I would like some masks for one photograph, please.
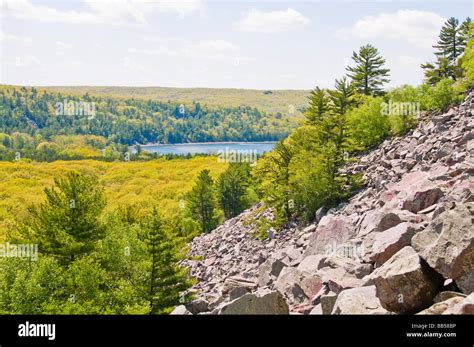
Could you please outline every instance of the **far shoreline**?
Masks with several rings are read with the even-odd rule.
[[[150,147],[171,146],[176,146],[197,145],[224,145],[229,144],[227,145],[236,144],[270,144],[278,142],[279,141],[263,141],[247,142],[233,141],[231,142],[201,142],[193,143],[195,142],[185,143],[178,143],[162,144],[156,143],[158,144],[139,144],[131,145],[131,147],[135,146],[146,147]]]

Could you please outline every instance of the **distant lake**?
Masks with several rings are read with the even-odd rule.
[[[163,144],[141,145],[142,150],[153,153],[185,155],[190,154],[218,154],[219,152],[240,151],[246,150],[254,153],[261,154],[272,150],[276,142],[213,142],[211,143],[194,143],[172,144]]]

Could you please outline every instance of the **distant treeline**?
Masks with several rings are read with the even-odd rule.
[[[80,97],[56,93],[40,92],[34,88],[4,86],[0,90],[0,133],[12,134],[16,132],[23,133],[33,136],[40,135],[48,142],[52,136],[65,135],[91,135],[102,136],[110,143],[129,145],[140,143],[174,143],[232,141],[275,141],[286,137],[291,130],[297,126],[297,120],[280,114],[269,114],[247,106],[232,108],[223,107],[210,109],[197,102],[189,105],[166,103],[150,100],[93,97],[87,94]]]

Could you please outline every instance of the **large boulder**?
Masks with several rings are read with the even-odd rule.
[[[375,262],[377,267],[379,267],[388,260],[403,247],[410,245],[411,240],[416,231],[415,227],[408,223],[404,222],[380,233],[375,234],[374,241],[372,247],[372,255],[370,258],[371,261]]]
[[[219,314],[224,315],[266,315],[289,314],[289,307],[282,295],[276,291],[260,291],[252,294],[248,293],[225,305],[220,309]]]
[[[256,288],[257,284],[252,280],[238,276],[233,276],[225,279],[223,286],[222,293],[225,294],[229,293],[234,289],[240,287],[245,287],[250,289],[251,290]]]
[[[327,257],[317,254],[319,255],[312,255],[305,257],[297,267],[298,270],[307,272],[311,273],[315,273],[324,266],[324,261]]]
[[[327,293],[322,295],[320,299],[322,311],[322,314],[330,315],[332,312],[338,296],[336,293],[330,291],[330,292]]]
[[[355,288],[344,290],[338,295],[333,308],[332,314],[385,314],[389,312],[383,308],[376,294],[376,286],[368,286],[366,287]]]
[[[411,212],[416,213],[423,210],[432,205],[438,202],[440,198],[444,196],[443,192],[440,188],[436,187],[437,188],[430,188],[422,191],[418,191],[408,197],[403,203],[402,208]]]
[[[299,304],[307,302],[319,292],[322,286],[322,280],[319,275],[299,270],[293,267],[286,267],[281,272],[274,285],[275,289],[285,296],[291,304]]]
[[[316,254],[337,254],[339,248],[355,234],[355,222],[358,217],[356,215],[344,216],[326,215],[321,219],[315,232],[311,236],[309,240],[309,244],[303,257]]]
[[[397,225],[402,222],[402,221],[398,215],[394,213],[380,210],[373,210],[365,214],[364,218],[361,223],[360,228],[359,235],[363,236],[371,232],[381,232]]]
[[[406,246],[371,274],[377,290],[377,295],[383,307],[390,311],[398,313],[414,313],[428,307],[433,303],[433,299],[443,284],[443,278],[426,264],[420,257],[412,247]]]
[[[465,298],[461,301],[452,306],[447,308],[443,313],[444,314],[465,314],[474,315],[474,293],[471,293],[470,295]]]
[[[428,308],[418,313],[418,314],[423,315],[427,315],[431,314],[434,315],[438,315],[442,314],[447,310],[458,304],[464,300],[464,298],[462,297],[453,297],[444,301],[438,302],[434,304]]]
[[[258,285],[262,287],[268,285],[272,283],[274,279],[276,279],[282,270],[286,265],[282,261],[278,259],[269,259],[259,266],[258,272],[259,270],[258,279]]]
[[[342,267],[334,267],[336,268],[328,267],[324,267],[318,272],[321,276],[323,283],[327,284],[328,288],[333,292],[337,294],[341,292],[345,289],[360,287],[365,283],[364,277],[360,278],[356,277],[355,274],[350,273]]]
[[[190,312],[193,314],[197,314],[203,312],[205,312],[209,310],[209,302],[201,298],[194,300],[186,304],[185,303],[185,308]]]
[[[452,278],[463,292],[468,294],[474,291],[474,221],[474,203],[466,203],[455,207],[454,209],[443,212],[423,231],[414,236],[412,240],[412,246],[418,251],[422,258],[426,260],[429,265],[446,278]]]

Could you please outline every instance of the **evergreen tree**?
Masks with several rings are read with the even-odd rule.
[[[448,58],[444,57],[438,57],[437,62],[433,64],[429,62],[421,65],[422,69],[426,71],[424,72],[425,76],[425,82],[430,85],[435,85],[443,79],[448,78],[454,78],[455,74],[454,70],[455,70],[454,66],[450,62]]]
[[[378,49],[371,45],[367,44],[359,49],[359,52],[353,52],[352,59],[356,65],[352,67],[350,66],[346,68],[348,75],[352,80],[354,85],[359,92],[368,95],[378,95],[382,93],[382,85],[389,82],[388,78],[390,70],[383,67],[385,63],[385,59],[379,54]]]
[[[432,47],[436,49],[437,62],[433,63],[429,62],[421,65],[422,69],[424,69],[426,84],[434,85],[444,78],[450,78],[454,80],[462,76],[462,70],[458,63],[457,59],[464,52],[467,42],[472,35],[471,20],[469,17],[461,24],[459,24],[459,20],[451,16],[444,24],[440,32],[437,44]]]
[[[291,216],[290,189],[290,165],[294,155],[294,150],[290,145],[286,144],[281,140],[273,147],[273,155],[269,157],[271,164],[272,164],[269,168],[273,176],[274,192],[272,199],[278,205],[283,208],[283,212],[286,220],[290,220]]]
[[[38,243],[40,251],[45,254],[56,256],[66,262],[72,262],[76,257],[92,252],[98,240],[102,239],[105,231],[100,219],[100,215],[106,204],[104,192],[94,177],[75,172],[70,172],[63,178],[55,180],[55,187],[45,189],[45,201],[37,206],[32,206],[28,209],[30,217],[27,221],[19,224],[19,231],[25,237]]]
[[[473,36],[473,25],[472,21],[470,17],[467,17],[465,21],[462,24],[460,29],[461,45],[465,48],[467,44],[467,43]]]
[[[179,250],[172,237],[165,232],[158,212],[155,207],[149,216],[148,221],[144,226],[143,240],[146,244],[150,260],[149,290],[148,293],[150,305],[150,314],[156,314],[169,313],[172,307],[178,304],[180,299],[180,294],[186,290],[190,284],[187,278],[187,273],[185,268],[181,267],[177,262],[181,259]]]
[[[345,76],[340,79],[336,79],[335,85],[335,89],[329,91],[331,103],[330,109],[331,111],[329,117],[326,117],[324,129],[330,129],[328,133],[324,135],[324,140],[321,144],[324,161],[326,165],[330,184],[336,184],[336,174],[338,170],[345,162],[344,153],[350,150],[350,145],[348,140],[347,125],[347,112],[354,106],[356,93],[353,84],[350,83]],[[338,188],[334,186],[335,191]]]
[[[222,173],[217,182],[219,206],[223,209],[225,218],[227,219],[235,217],[244,210],[249,207],[246,198],[246,190],[249,184],[250,167],[248,163],[231,163],[226,171]]]
[[[434,53],[438,56],[447,58],[450,62],[454,62],[457,58],[457,57],[461,55],[464,50],[465,44],[464,40],[462,36],[461,27],[459,24],[459,20],[453,17],[451,17],[446,21],[441,29],[438,42],[433,47],[439,50]]]
[[[186,199],[188,203],[188,207],[194,219],[200,223],[201,228],[201,232],[208,232],[215,228],[217,222],[214,213],[216,204],[214,194],[214,183],[209,170],[206,169],[201,171],[198,176],[196,183],[192,190],[187,194]]]
[[[309,106],[305,112],[306,124],[310,125],[314,125],[320,121],[328,110],[329,102],[327,94],[325,90],[324,90],[317,87],[310,92],[309,101]]]

